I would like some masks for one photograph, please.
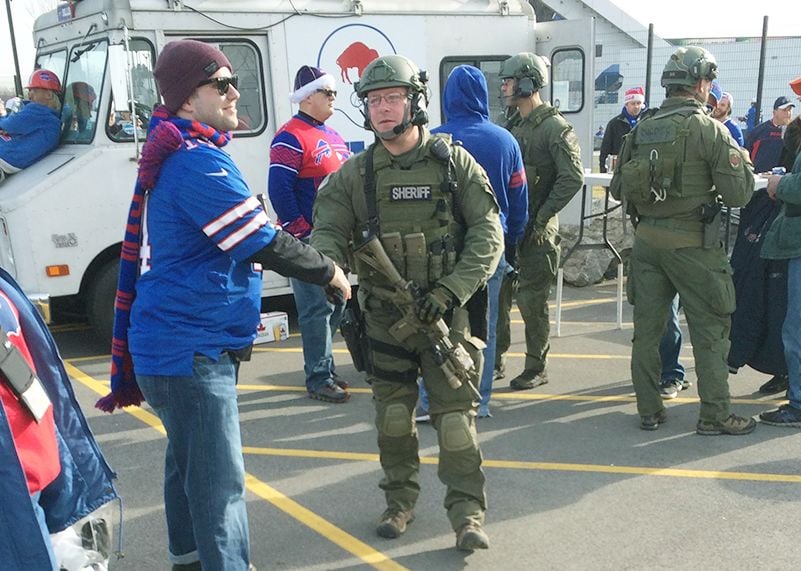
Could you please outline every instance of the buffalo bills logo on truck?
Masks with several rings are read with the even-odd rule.
[[[355,68],[358,72],[359,78],[368,64],[379,57],[379,53],[362,42],[358,41],[349,45],[340,55],[336,61],[338,67],[340,68],[341,80],[348,83],[353,83],[349,76],[348,69]]]
[[[340,26],[331,31],[322,42],[317,57],[316,66],[335,74],[334,69],[339,69],[339,80],[342,84],[336,108],[337,114],[332,119],[332,126],[342,134],[351,153],[359,152],[365,148],[365,135],[362,128],[363,120],[358,109],[360,105],[356,100],[352,87],[360,78],[364,70],[372,61],[381,56],[397,54],[396,48],[385,31],[368,24],[359,23]],[[347,118],[347,122],[341,123],[338,118]],[[351,105],[346,105],[349,98]]]

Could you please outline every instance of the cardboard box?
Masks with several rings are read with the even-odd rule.
[[[258,344],[282,341],[287,339],[289,334],[288,315],[284,312],[270,312],[266,313],[261,313],[260,323],[257,329],[257,336],[253,344]]]

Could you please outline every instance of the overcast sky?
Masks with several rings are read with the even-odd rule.
[[[745,1],[705,0],[610,0],[616,5],[645,26],[653,22],[655,34],[665,38],[691,38],[761,36],[764,16],[768,16],[768,36],[801,36],[801,2],[797,0],[751,0]],[[587,3],[592,6],[592,0]]]
[[[801,0],[750,0],[746,2],[717,0],[667,0],[611,0],[645,26],[654,22],[656,34],[664,38],[702,37],[759,36],[762,32],[762,17],[769,16],[769,36],[801,36]],[[31,33],[33,22],[33,15],[43,8],[56,5],[56,0],[11,0],[22,76],[26,79],[32,70],[34,55]],[[4,0],[0,4],[0,77],[13,76],[13,61]],[[586,0],[590,7],[594,1]]]

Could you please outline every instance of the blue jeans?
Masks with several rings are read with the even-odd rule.
[[[487,346],[484,352],[484,362],[479,387],[481,398],[479,408],[479,416],[485,416],[489,411],[488,405],[491,396],[494,373],[497,334],[496,327],[498,317],[501,285],[509,267],[506,259],[502,257],[495,272],[488,281],[488,337],[486,341]],[[428,412],[428,396],[422,381],[419,386],[420,410]]]
[[[487,346],[484,352],[484,364],[479,386],[481,397],[479,408],[479,415],[484,416],[489,412],[488,406],[491,396],[495,365],[497,332],[496,328],[498,317],[501,285],[509,267],[506,258],[502,257],[495,272],[488,281],[488,337],[486,341]]]
[[[317,391],[331,384],[335,368],[332,352],[332,336],[337,330],[345,305],[333,305],[327,301],[323,287],[291,278],[291,284],[294,294],[302,343],[307,391]]]
[[[58,570],[50,537],[50,532],[47,526],[45,513],[38,501],[41,495],[41,492],[37,492],[31,495],[31,500],[33,508],[42,536],[42,540],[45,545],[51,561],[51,569],[54,571]]]
[[[662,365],[661,374],[661,381],[683,381],[685,374],[685,368],[679,361],[682,342],[682,335],[679,323],[678,309],[679,307],[679,297],[677,294],[673,299],[667,320],[666,330],[660,342],[659,352]]]
[[[216,363],[207,357],[195,355],[192,377],[138,376],[137,381],[147,401],[159,416],[166,430],[168,439],[165,460],[164,495],[171,563],[186,564],[200,561],[203,568],[224,571],[246,571],[249,564],[248,526],[244,493],[244,470],[236,392],[238,364],[225,352]]]
[[[793,407],[801,410],[801,329],[798,324],[801,320],[801,258],[793,258],[788,261],[787,276],[788,281],[787,285],[788,295],[786,316],[783,324],[782,337],[784,347],[789,379],[788,396],[789,404]]]

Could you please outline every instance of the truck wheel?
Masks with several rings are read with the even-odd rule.
[[[119,258],[105,264],[97,273],[94,280],[89,288],[85,303],[87,315],[91,326],[99,339],[110,345],[113,334],[114,314],[114,304],[119,272]]]

